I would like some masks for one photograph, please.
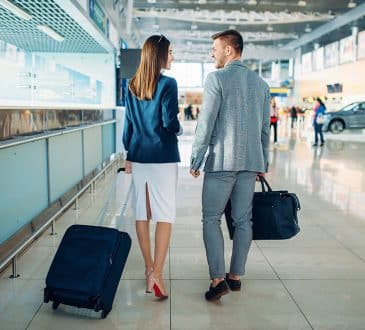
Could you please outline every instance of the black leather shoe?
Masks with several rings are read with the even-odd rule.
[[[240,291],[241,289],[241,280],[234,280],[229,278],[229,274],[227,272],[226,275],[226,279],[225,279],[231,291]]]
[[[205,296],[206,300],[211,301],[219,300],[221,297],[229,292],[228,286],[225,280],[224,280],[214,287],[210,286],[209,290],[205,293]]]

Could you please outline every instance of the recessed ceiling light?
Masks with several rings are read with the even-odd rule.
[[[18,17],[24,19],[24,20],[28,20],[32,19],[32,16],[23,10],[16,6],[14,4],[7,0],[0,0],[0,6],[1,6],[8,10]]]
[[[355,2],[352,0],[350,0],[348,4],[348,8],[355,8],[357,6],[356,2]]]
[[[51,28],[45,25],[38,25],[37,27],[38,29],[46,34],[55,40],[59,42],[60,42],[64,41],[64,37],[62,36]]]
[[[306,1],[302,0],[298,1],[297,5],[298,3],[298,7],[299,6],[303,7],[307,5]]]

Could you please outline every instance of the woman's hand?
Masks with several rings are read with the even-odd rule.
[[[127,174],[131,174],[132,172],[132,165],[131,161],[126,160],[125,165],[125,173]]]

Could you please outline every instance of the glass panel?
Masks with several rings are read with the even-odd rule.
[[[82,114],[82,110],[66,110],[68,115],[68,127],[78,126],[82,124],[83,122]]]
[[[103,120],[103,111],[101,110],[84,110],[83,113],[83,123],[86,124],[90,124],[95,122],[99,122]]]
[[[42,132],[45,130],[45,116],[44,111],[40,110],[0,110],[0,140],[9,139],[18,136],[30,135]]]
[[[102,122],[102,121],[109,120],[114,118],[114,110],[110,109],[102,110],[85,110],[79,109],[75,110],[49,109],[51,110],[19,109],[15,110],[11,109],[2,109],[0,112],[0,141],[14,138],[18,136],[26,136],[56,130]]]

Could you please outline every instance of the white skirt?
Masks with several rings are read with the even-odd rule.
[[[140,163],[132,162],[132,175],[135,194],[135,216],[136,220],[147,220],[146,197],[146,183],[148,187],[149,198],[151,210],[151,220],[154,222],[165,222],[174,223],[176,216],[176,194],[178,171],[178,163]]]

